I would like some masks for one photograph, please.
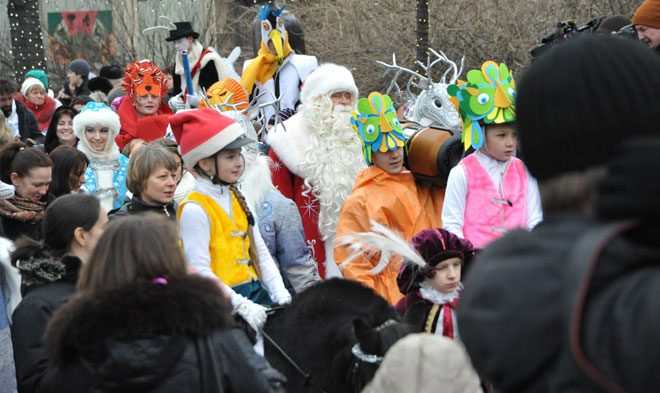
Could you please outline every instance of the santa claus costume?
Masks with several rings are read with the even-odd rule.
[[[334,261],[333,252],[336,229],[343,203],[350,194],[359,171],[366,167],[359,138],[351,127],[350,118],[357,102],[358,91],[351,73],[344,67],[333,64],[324,64],[306,78],[301,90],[302,110],[269,132],[270,149],[269,156],[273,161],[272,169],[273,183],[283,195],[296,203],[302,218],[307,244],[318,264],[319,272],[322,278],[341,275]],[[334,105],[329,97],[336,92],[349,92],[352,98],[350,106]]]

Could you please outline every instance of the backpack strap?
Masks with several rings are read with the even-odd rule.
[[[618,393],[625,393],[625,390],[602,373],[588,360],[581,346],[580,335],[582,324],[582,317],[589,288],[601,254],[605,248],[612,240],[626,231],[636,226],[638,221],[619,221],[605,224],[589,229],[581,236],[573,247],[569,257],[565,281],[568,292],[567,301],[567,308],[570,312],[570,316],[567,320],[568,326],[570,350],[578,366],[596,383],[607,392]]]

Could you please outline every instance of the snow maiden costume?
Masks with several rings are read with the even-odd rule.
[[[481,249],[510,230],[518,227],[531,229],[543,219],[537,182],[529,173],[520,159],[513,157],[504,162],[495,159],[488,152],[488,147],[485,142],[485,125],[511,123],[515,121],[515,108],[516,86],[513,76],[505,65],[487,61],[482,66],[480,70],[472,70],[467,73],[467,82],[459,80],[457,84],[448,86],[447,90],[463,121],[463,141],[466,152],[471,146],[476,152],[467,156],[451,171],[448,179],[442,215],[443,227],[462,238],[469,239],[477,249]]]
[[[89,102],[73,120],[73,124],[75,135],[79,140],[77,148],[85,154],[90,162],[85,172],[86,183],[81,186],[82,189],[98,198],[105,212],[119,208],[123,205],[126,192],[126,173],[129,159],[120,154],[119,148],[115,142],[115,137],[119,134],[120,124],[119,116],[103,103]],[[108,136],[103,151],[95,151],[90,145],[85,135],[85,128],[90,127],[101,126],[108,129]]]
[[[280,109],[290,109],[297,110],[299,102],[301,85],[309,73],[318,67],[317,59],[313,56],[302,55],[294,53],[289,43],[289,38],[281,14],[285,7],[271,10],[268,4],[260,7],[259,19],[261,19],[261,46],[257,57],[245,62],[241,79],[241,84],[248,94],[257,95],[266,91],[271,92],[272,96],[267,94],[259,98],[258,103],[262,104],[271,101],[275,98],[281,96]],[[267,107],[265,117],[270,118],[276,113],[272,107]],[[267,46],[269,41],[273,42],[277,53],[272,53]]]

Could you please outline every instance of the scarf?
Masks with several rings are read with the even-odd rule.
[[[277,55],[270,52],[262,40],[258,55],[245,69],[241,77],[241,84],[248,94],[251,94],[256,80],[262,84],[272,78],[276,71],[279,64],[279,59]],[[287,58],[292,50],[287,37],[283,50],[283,58]]]
[[[26,198],[21,197],[15,194],[14,197],[8,200],[0,199],[0,215],[14,220],[27,222],[32,224],[40,222],[42,220],[46,206],[46,202],[35,202]]]
[[[161,100],[156,114],[150,116],[146,116],[138,119],[136,110],[130,99],[125,99],[122,103],[117,111],[121,122],[121,129],[119,135],[114,141],[116,142],[123,135],[131,135],[130,139],[139,138],[149,142],[165,136],[169,122],[169,118],[173,113],[169,106]],[[124,148],[123,144],[120,148]]]
[[[47,96],[44,97],[44,103],[41,105],[37,105],[24,98],[21,94],[17,95],[20,102],[28,109],[34,114],[37,120],[39,129],[42,133],[49,127],[50,121],[54,113],[56,108],[56,104],[55,100]]]

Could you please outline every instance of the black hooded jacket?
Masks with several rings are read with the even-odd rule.
[[[498,392],[552,393],[557,392],[608,392],[615,386],[628,393],[657,391],[660,381],[660,280],[660,222],[652,217],[660,217],[658,176],[641,176],[638,160],[660,167],[660,149],[644,159],[632,150],[628,156],[632,160],[616,173],[611,172],[605,182],[620,181],[615,189],[601,189],[599,200],[617,202],[598,205],[599,216],[615,219],[633,218],[633,227],[605,241],[602,249],[594,249],[588,255],[594,266],[592,274],[580,274],[581,278],[590,277],[590,281],[584,284],[584,309],[575,309],[577,303],[571,293],[579,288],[575,280],[574,261],[583,258],[572,258],[578,240],[607,224],[605,220],[575,213],[568,213],[549,217],[531,232],[515,231],[492,243],[480,255],[467,277],[458,310],[461,336],[477,371],[486,380],[492,382]],[[570,333],[576,321],[581,325],[571,342]]]
[[[123,287],[73,299],[55,314],[47,330],[46,343],[50,358],[55,368],[58,391],[75,392],[202,392],[200,370],[216,370],[220,386],[218,391],[231,392],[273,392],[263,372],[268,367],[263,359],[255,354],[242,331],[232,329],[228,302],[214,282],[194,275],[186,278],[169,279],[167,284],[147,282],[130,284]],[[198,348],[199,341],[208,342],[215,359],[213,363]]]

